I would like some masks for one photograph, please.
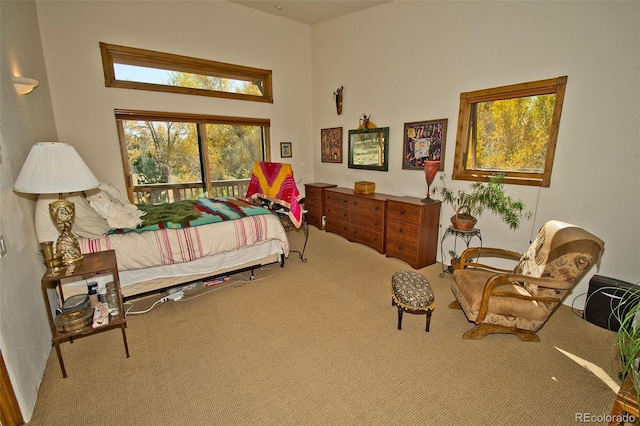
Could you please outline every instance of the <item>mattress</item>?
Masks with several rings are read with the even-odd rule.
[[[264,214],[198,226],[175,229],[162,229],[140,233],[134,232],[108,235],[100,238],[78,238],[82,253],[87,253],[111,249],[115,249],[122,292],[125,297],[180,283],[254,265],[261,265],[278,261],[281,256],[289,256],[289,242],[285,231],[278,217],[273,214]],[[87,284],[81,282],[74,285],[82,286]]]

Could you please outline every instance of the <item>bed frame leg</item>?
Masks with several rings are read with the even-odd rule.
[[[254,268],[251,268],[250,273],[250,279],[248,280],[253,281],[255,280],[254,272]]]

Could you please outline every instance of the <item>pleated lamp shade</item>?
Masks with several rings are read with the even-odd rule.
[[[57,193],[61,194],[87,190],[99,187],[99,182],[74,148],[70,144],[55,142],[42,142],[34,144],[14,185],[14,190],[19,192],[26,193],[44,194]]]

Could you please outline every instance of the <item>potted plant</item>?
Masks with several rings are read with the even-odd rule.
[[[640,407],[640,397],[637,390],[640,389],[640,290],[628,290],[622,298],[623,302],[612,313],[616,318],[620,324],[617,334],[617,345],[620,352],[621,370],[620,376],[623,381],[630,374],[636,392],[635,396]]]
[[[451,258],[450,262],[451,264],[449,267],[449,272],[451,272],[455,269],[458,269],[459,261],[460,263],[459,255],[453,250],[449,250],[449,254]]]
[[[504,192],[504,174],[497,174],[490,177],[488,182],[475,182],[470,185],[470,191],[459,190],[455,192],[447,188],[444,184],[444,176],[439,177],[443,180],[443,187],[434,187],[433,193],[440,192],[444,202],[450,204],[456,214],[450,218],[454,229],[465,231],[473,230],[478,218],[486,209],[500,217],[513,231],[518,228],[522,217],[530,218],[533,213],[525,211],[525,203],[521,200],[515,200]]]

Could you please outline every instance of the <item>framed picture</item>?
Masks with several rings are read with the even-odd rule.
[[[440,161],[439,171],[444,171],[444,158],[446,138],[447,126],[448,119],[441,119],[437,120],[404,123],[403,160],[402,169],[423,170],[424,160]]]
[[[292,157],[292,143],[290,142],[281,142],[280,144],[281,158],[287,158]]]
[[[321,162],[338,163],[342,163],[342,127],[321,129]]]
[[[348,168],[384,171],[388,171],[389,128],[389,127],[383,128],[375,128],[367,129],[349,130],[349,143]]]

